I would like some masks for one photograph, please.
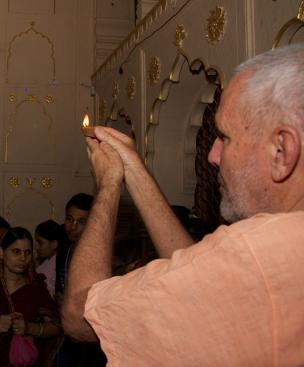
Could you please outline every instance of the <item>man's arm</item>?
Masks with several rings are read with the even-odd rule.
[[[95,176],[98,191],[85,228],[73,255],[70,264],[62,309],[62,320],[64,329],[69,335],[78,340],[93,341],[97,340],[96,336],[92,329],[83,317],[85,304],[88,291],[94,283],[110,277],[111,275],[111,268],[112,248],[116,224],[117,213],[120,195],[120,188],[123,175],[123,164],[117,152],[106,143],[89,138],[87,138],[88,152]]]
[[[165,258],[170,258],[175,250],[187,247],[193,244],[193,239],[181,224],[175,215],[155,180],[147,171],[141,159],[135,150],[133,141],[125,135],[114,129],[102,127],[95,127],[95,133],[98,139],[106,142],[114,148],[119,154],[123,162],[124,166],[125,184],[134,202],[140,213],[153,242],[160,257]]]

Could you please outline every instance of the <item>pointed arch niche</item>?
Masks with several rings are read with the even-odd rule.
[[[5,163],[14,164],[25,164],[40,165],[38,164],[54,165],[56,161],[56,155],[55,138],[52,127],[53,123],[51,116],[47,112],[46,108],[43,103],[34,96],[30,95],[16,105],[15,111],[10,116],[10,124],[8,127],[5,138],[5,146],[4,159]]]
[[[28,187],[10,198],[5,207],[5,216],[11,225],[15,226],[19,225],[29,229],[33,234],[35,227],[33,227],[33,222],[36,225],[42,221],[48,219],[55,219],[55,208],[54,204],[48,195],[32,187]]]
[[[35,22],[31,22],[29,28],[22,32],[13,36],[9,44],[7,57],[6,74],[7,83],[32,83],[30,84],[41,82],[49,83],[55,81],[55,57],[54,44],[48,36],[42,33],[35,28]],[[20,64],[20,60],[24,61]]]
[[[187,57],[179,54],[173,65],[169,78],[163,81],[158,98],[154,101],[146,136],[146,149],[145,158],[147,167],[153,174],[172,205],[181,205],[191,208],[197,206],[194,199],[198,199],[199,193],[195,193],[198,180],[196,167],[197,162],[197,154],[203,150],[197,146],[198,134],[203,124],[205,111],[216,102],[214,98],[216,92],[221,94],[222,86],[220,72],[214,67],[206,67],[204,62],[198,58],[189,65]],[[200,140],[199,145],[206,145],[205,151],[210,148],[210,138],[209,141]],[[208,180],[208,172],[204,172],[207,176],[203,179]],[[214,122],[208,120],[209,124]]]

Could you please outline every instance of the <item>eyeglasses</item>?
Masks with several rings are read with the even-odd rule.
[[[75,226],[79,224],[80,225],[84,226],[86,223],[87,219],[83,218],[76,219],[71,216],[67,216],[64,221],[70,225]]]

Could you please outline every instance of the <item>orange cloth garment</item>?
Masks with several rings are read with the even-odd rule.
[[[188,249],[176,251],[171,259],[155,260],[146,266],[121,277],[116,277],[102,281],[94,285],[89,292],[85,310],[85,317],[94,329],[108,358],[108,366],[160,367],[164,366],[218,367],[231,366],[236,367],[297,366],[304,365],[304,211],[284,214],[260,214],[229,226],[221,226],[216,231]]]

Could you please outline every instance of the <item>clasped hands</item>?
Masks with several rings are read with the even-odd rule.
[[[120,183],[125,176],[125,179],[129,172],[135,169],[139,166],[143,166],[141,160],[135,149],[134,141],[126,135],[112,128],[98,126],[94,128],[94,138],[90,137],[86,137],[88,155],[95,175],[97,186],[102,187],[107,184]]]
[[[14,312],[14,313],[3,315],[0,316],[0,333],[3,333],[8,332],[11,328],[15,335],[22,335],[26,334],[27,328],[27,323],[22,314],[17,312]]]

